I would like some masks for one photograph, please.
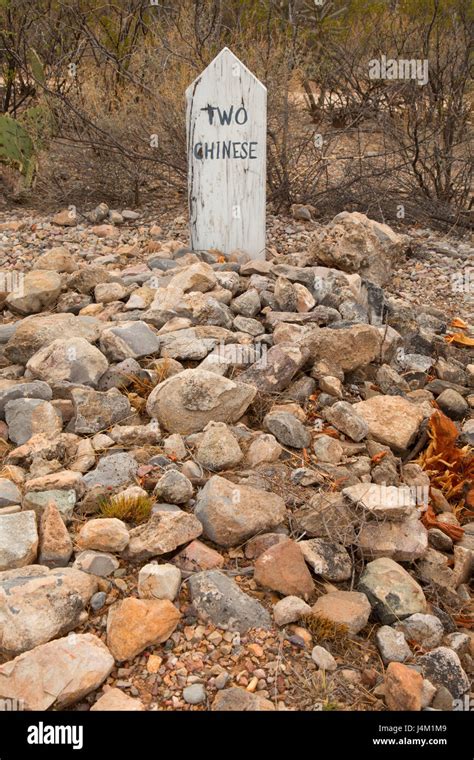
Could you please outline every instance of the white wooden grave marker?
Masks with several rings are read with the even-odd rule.
[[[192,250],[217,249],[227,254],[237,249],[244,251],[254,259],[265,259],[266,127],[266,88],[228,48],[224,48],[186,91],[187,113],[188,189]]]

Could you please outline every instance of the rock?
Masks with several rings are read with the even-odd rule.
[[[121,446],[157,446],[161,441],[161,432],[156,420],[152,420],[148,425],[115,425],[108,433],[113,442]]]
[[[10,292],[6,299],[6,307],[15,314],[26,315],[35,314],[52,306],[56,301],[61,291],[61,278],[57,272],[45,270],[33,270],[22,275],[21,287]]]
[[[371,609],[369,601],[364,593],[347,591],[331,591],[318,598],[312,608],[313,614],[321,616],[341,625],[346,626],[350,634],[356,634],[367,625]]]
[[[194,540],[178,552],[171,561],[185,573],[220,568],[224,565],[224,557],[216,551],[198,540]]]
[[[379,558],[367,564],[359,582],[359,589],[366,594],[374,608],[374,612],[384,624],[390,624],[414,614],[426,612],[427,604],[424,594],[420,586],[407,572],[403,567],[390,558]]]
[[[193,495],[193,488],[192,484],[188,478],[177,470],[168,470],[158,481],[153,494],[162,502],[174,504],[186,504]]]
[[[369,365],[380,357],[382,338],[378,330],[374,325],[358,324],[350,327],[335,329],[327,327],[319,328],[313,328],[297,342],[300,346],[309,350],[310,356],[315,360],[327,362],[329,366],[335,365],[344,372],[351,372],[359,368]]]
[[[109,282],[112,280],[112,276],[106,268],[101,266],[88,265],[88,266],[78,270],[71,275],[68,281],[68,286],[70,290],[73,290],[83,294],[92,294],[96,286],[101,283]]]
[[[446,687],[454,699],[460,699],[465,693],[469,691],[470,683],[469,679],[462,667],[459,657],[452,649],[444,646],[440,646],[423,655],[419,660],[424,676],[436,686],[442,686]]]
[[[187,452],[185,444],[183,439],[181,435],[177,434],[174,434],[169,436],[163,440],[163,449],[166,456],[174,458],[178,460],[182,460],[186,458]]]
[[[436,528],[432,528],[428,530],[428,537],[429,545],[438,550],[447,552],[452,551],[453,547],[453,542],[451,538],[446,534],[442,531]]]
[[[318,461],[335,464],[339,463],[343,456],[343,449],[339,441],[327,435],[321,434],[313,441],[313,451]]]
[[[37,352],[29,359],[26,366],[33,377],[49,382],[67,382],[93,386],[96,387],[101,377],[108,368],[108,362],[104,355],[84,338],[73,337],[64,339],[59,338]]]
[[[90,712],[97,711],[128,711],[144,711],[145,709],[143,703],[138,699],[133,698],[124,693],[120,688],[109,688],[94,704],[90,709]]]
[[[453,711],[454,702],[453,698],[450,692],[444,685],[440,685],[436,691],[436,694],[432,702],[433,709],[444,711]]]
[[[88,550],[84,550],[77,555],[73,567],[78,570],[101,577],[107,577],[117,570],[120,565],[119,561],[110,553]]]
[[[172,601],[177,597],[181,583],[181,572],[175,565],[169,564],[157,565],[159,564],[148,564],[140,568],[138,582],[138,593],[141,598],[146,598],[167,599]]]
[[[108,328],[102,331],[100,339],[100,347],[104,354],[108,357],[110,361],[120,361],[130,358],[138,359],[146,356],[150,356],[158,353],[160,349],[160,339],[147,323],[142,321],[135,321],[131,322],[123,322],[119,326]]]
[[[202,466],[212,471],[231,469],[240,463],[243,457],[238,441],[225,423],[219,422],[210,422],[206,427],[196,449],[195,458]]]
[[[379,557],[391,558],[400,561],[412,562],[424,556],[428,548],[428,533],[417,514],[413,517],[405,518],[402,522],[388,521],[373,521],[363,524],[359,533],[358,544],[364,557],[375,559]]]
[[[197,683],[186,687],[183,690],[183,698],[185,702],[189,704],[194,705],[200,704],[206,701],[207,697],[205,687],[201,684]]]
[[[349,579],[352,574],[352,561],[346,549],[342,545],[319,538],[312,538],[314,539],[300,541],[298,544],[303,554],[305,560],[310,566],[315,574],[321,576],[330,581],[341,581]]]
[[[47,491],[57,492],[55,491],[63,492],[65,496],[70,490],[74,490],[76,498],[80,498],[84,493],[85,489],[82,474],[71,470],[60,470],[49,474],[29,479],[26,484],[27,492],[24,500],[32,498],[32,492],[40,492],[43,497]]]
[[[77,337],[81,337],[92,343],[98,339],[100,322],[95,318],[87,316],[76,316],[72,314],[42,314],[25,318],[18,323],[14,336],[9,340],[5,348],[5,353],[10,361],[24,365],[32,355],[45,346],[49,345],[60,335],[63,339]]]
[[[127,527],[124,522],[116,518],[102,518],[90,520],[84,524],[79,533],[76,540],[78,545],[81,549],[89,549],[106,552],[122,552],[128,544],[129,540],[129,532]]]
[[[254,468],[265,462],[273,462],[278,460],[282,452],[282,448],[273,435],[269,434],[261,434],[253,440],[248,449],[247,454],[247,460],[250,467]]]
[[[135,221],[140,218],[140,214],[139,212],[128,209],[124,209],[121,214],[123,219],[127,221]]]
[[[256,583],[288,596],[297,596],[307,599],[312,595],[314,588],[312,577],[305,564],[303,553],[296,542],[289,540],[276,544],[260,554],[255,563],[254,574],[254,579]]]
[[[364,511],[368,516],[372,516],[378,519],[399,520],[414,514],[416,509],[416,501],[410,488],[406,486],[398,487],[368,483],[361,483],[343,489],[342,493],[353,504]]]
[[[444,633],[444,629],[442,623],[436,616],[428,614],[416,613],[407,617],[402,621],[394,623],[394,628],[398,631],[402,632],[407,640],[414,641],[425,649],[430,649],[437,646],[441,643]]]
[[[380,395],[354,404],[354,411],[365,420],[369,428],[369,435],[375,440],[388,446],[397,453],[402,453],[408,449],[415,439],[425,415],[420,407],[399,396],[392,396]]]
[[[44,510],[40,520],[39,541],[39,553],[38,562],[51,568],[56,567],[63,567],[67,566],[73,550],[72,542],[60,512],[55,504],[52,501]]]
[[[442,412],[452,419],[457,420],[463,419],[469,413],[469,406],[465,399],[455,390],[448,388],[437,397],[436,401]]]
[[[115,301],[123,300],[128,294],[128,289],[122,284],[118,282],[113,282],[109,283],[101,283],[97,285],[94,290],[94,297],[96,302],[105,304],[112,303]]]
[[[448,601],[450,606],[456,607],[459,603],[459,597],[455,591],[456,583],[457,579],[453,569],[448,566],[449,559],[446,555],[429,548],[425,555],[417,564],[417,575],[423,582],[428,584],[439,593],[441,597]]]
[[[343,386],[341,381],[339,378],[328,375],[319,379],[319,386],[321,391],[337,398],[342,398],[343,392]]]
[[[421,704],[422,710],[430,706],[436,693],[436,687],[433,686],[429,680],[425,679],[423,681],[423,685],[421,699]]]
[[[16,484],[6,478],[0,478],[0,508],[21,503],[21,493]]]
[[[135,528],[130,531],[130,541],[126,551],[126,557],[134,561],[147,559],[171,552],[180,546],[198,537],[202,531],[202,525],[196,516],[179,510],[171,512],[163,511],[154,513],[148,522]]]
[[[281,343],[270,348],[262,358],[250,367],[239,376],[239,382],[247,383],[257,388],[259,392],[274,393],[282,391],[288,386],[295,375],[304,365],[309,357],[309,351],[304,348],[290,344]]]
[[[298,313],[306,313],[310,312],[316,306],[316,301],[311,292],[303,285],[299,283],[295,283],[294,288],[296,295],[296,309]]]
[[[236,330],[240,332],[245,332],[255,337],[260,335],[264,332],[264,328],[261,323],[257,319],[248,318],[238,315],[233,319],[233,325]]]
[[[176,607],[168,600],[147,600],[128,597],[114,604],[109,610],[107,621],[107,644],[116,661],[123,661],[132,659],[149,646],[156,645],[167,640],[176,628],[181,616]]]
[[[0,413],[3,419],[6,404],[10,401],[22,398],[32,398],[50,401],[52,398],[52,392],[50,386],[45,382],[35,380],[27,383],[20,382],[3,389],[0,392]]]
[[[384,285],[390,278],[392,266],[401,256],[406,246],[403,236],[396,234],[389,226],[370,219],[362,213],[345,211],[336,215],[331,223],[320,229],[313,237],[309,250],[313,260],[320,264],[347,272],[356,272],[377,285]]]
[[[26,710],[44,711],[52,707],[60,710],[77,702],[100,686],[112,671],[115,662],[109,651],[99,638],[94,635],[88,634],[75,634],[43,644],[0,666],[0,698],[20,700]]]
[[[281,524],[285,517],[286,512],[284,501],[275,494],[243,485],[233,483],[219,476],[215,475],[210,478],[203,489],[199,492],[196,502],[194,514],[202,524],[206,536],[220,546],[233,546],[241,543],[246,539],[262,531],[269,531]]]
[[[453,650],[459,657],[463,657],[465,655],[470,655],[471,645],[471,634],[459,632],[454,632],[444,636],[443,644]]]
[[[279,626],[284,626],[290,623],[296,622],[307,615],[311,613],[311,607],[304,601],[298,597],[294,596],[287,596],[276,603],[273,608],[273,612],[275,623]]]
[[[391,662],[388,666],[385,678],[385,699],[388,709],[392,711],[420,711],[423,686],[423,678],[420,673],[398,662]]]
[[[289,540],[289,536],[284,533],[261,533],[256,535],[247,541],[244,548],[244,554],[247,559],[255,559],[261,555],[265,551],[275,545]]]
[[[265,416],[263,423],[264,429],[273,434],[280,444],[296,448],[307,448],[312,440],[309,432],[299,420],[292,413],[279,411],[281,412],[271,412]]]
[[[369,427],[361,415],[357,414],[355,410],[357,404],[353,406],[347,402],[343,401],[339,401],[332,405],[323,409],[323,415],[326,420],[338,430],[346,435],[354,441],[359,442],[368,435]]]
[[[40,432],[51,435],[62,431],[62,421],[55,408],[50,402],[37,399],[20,398],[16,400],[10,401],[5,405],[5,418],[8,425],[8,438],[19,446],[28,441],[32,436]]]
[[[254,317],[261,311],[261,304],[258,292],[254,289],[250,289],[233,299],[231,306],[232,311],[236,314],[239,314],[245,317]]]
[[[255,599],[244,593],[239,587],[236,582],[218,570],[211,570],[194,574],[188,581],[189,590],[192,603],[201,618],[212,623],[218,627],[242,633],[252,628],[260,628],[267,629],[271,628],[271,619],[264,607]]]
[[[193,328],[189,329],[181,329],[174,331],[160,334],[161,348],[161,356],[167,358],[196,361],[200,359],[204,359],[216,345],[217,340],[215,336],[205,337],[199,337],[198,328]],[[220,357],[216,356],[215,361],[212,362],[212,370],[220,365]],[[211,368],[199,367],[200,372]]]
[[[38,535],[35,512],[31,511],[25,511],[16,513],[0,515],[0,571],[23,567],[34,562],[36,558],[38,547]]]
[[[105,592],[97,592],[91,597],[90,602],[90,606],[93,611],[97,611],[103,608],[106,602],[107,596]]]
[[[376,642],[384,663],[386,665],[391,662],[402,662],[411,657],[412,653],[402,632],[389,626],[381,626],[376,633]]]
[[[51,249],[38,257],[33,264],[33,270],[48,270],[60,273],[73,273],[77,267],[77,263],[72,255],[65,246],[51,247]]]
[[[55,214],[52,218],[52,223],[58,226],[72,227],[77,225],[77,214],[75,208],[66,208]]]
[[[238,712],[247,711],[275,711],[273,703],[269,700],[247,691],[239,687],[232,687],[230,688],[221,690],[216,695],[212,705],[212,711],[234,711]]]
[[[337,663],[333,656],[328,650],[321,646],[318,645],[313,648],[311,655],[311,658],[316,664],[320,670],[331,672],[335,671],[337,668]]]
[[[211,266],[203,262],[198,263],[188,266],[173,276],[169,283],[169,287],[174,288],[178,288],[185,292],[206,292],[213,289],[216,284],[216,276]]]
[[[0,651],[6,655],[13,656],[65,634],[75,628],[83,618],[84,611],[91,597],[97,591],[97,581],[91,576],[71,568],[59,568],[51,570],[44,566],[32,565],[21,569],[11,570],[0,573]]]
[[[138,464],[134,458],[128,453],[121,453],[108,455],[101,458],[98,463],[96,469],[89,472],[84,476],[84,482],[89,489],[98,485],[108,487],[117,487],[133,481],[138,469]]]
[[[118,389],[114,388],[104,393],[87,388],[76,387],[70,392],[74,407],[74,418],[69,425],[69,429],[76,434],[88,435],[100,432],[121,421],[131,416],[132,412],[128,399]]]
[[[289,280],[282,276],[278,276],[275,282],[274,291],[275,300],[279,311],[297,312],[297,295],[293,285]]]
[[[134,359],[129,358],[109,367],[100,380],[97,388],[102,391],[106,391],[115,388],[123,389],[129,387],[132,383],[134,374],[140,376],[141,368],[138,362]]]
[[[351,509],[345,502],[341,493],[327,492],[322,492],[314,495],[307,504],[293,513],[293,517],[299,529],[305,532],[307,536],[327,538],[332,540],[336,539],[340,543],[347,546],[355,542],[356,536],[357,521]]]
[[[156,418],[161,426],[172,433],[190,434],[204,429],[210,421],[236,422],[244,413],[256,395],[256,389],[200,369],[187,369],[161,383],[151,392],[147,402],[147,411],[150,416]]]

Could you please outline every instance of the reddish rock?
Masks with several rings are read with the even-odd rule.
[[[266,550],[275,545],[289,540],[285,534],[277,533],[265,533],[252,537],[246,544],[244,550],[245,557],[248,559],[255,559],[261,555]]]
[[[292,595],[308,599],[314,591],[314,585],[311,575],[307,567],[302,553],[296,542],[288,540],[271,547],[260,555],[255,564],[254,580],[261,585],[281,593],[287,596]]]
[[[183,571],[192,572],[215,569],[222,567],[224,563],[224,559],[221,554],[198,540],[194,540],[178,553],[170,561]]]
[[[130,660],[149,646],[161,643],[167,640],[177,626],[180,616],[178,609],[169,600],[147,600],[128,597],[112,606],[109,611],[107,622],[107,644],[114,657],[118,661]]]
[[[47,505],[43,512],[40,524],[39,559],[39,563],[50,567],[62,567],[67,565],[72,553],[73,548],[72,541],[57,506],[52,502]]]
[[[388,709],[394,711],[420,711],[421,707],[423,684],[423,676],[416,671],[401,663],[391,662],[387,668],[385,680],[385,698]]]
[[[335,591],[323,595],[317,601],[313,607],[313,613],[329,619],[341,625],[345,625],[348,629],[349,633],[356,634],[367,624],[371,610],[372,609],[365,593],[345,591]]]

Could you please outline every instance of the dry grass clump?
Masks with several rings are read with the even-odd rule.
[[[307,628],[312,634],[317,642],[329,642],[338,645],[344,645],[347,640],[349,632],[347,626],[333,621],[321,615],[313,613],[305,617],[304,621]]]
[[[150,517],[154,499],[150,496],[137,496],[115,495],[106,498],[100,502],[99,509],[100,516],[106,518],[117,518],[125,522],[140,524],[147,521]]]

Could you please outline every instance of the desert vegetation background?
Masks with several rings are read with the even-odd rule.
[[[474,11],[470,0],[173,0],[36,0],[0,0],[0,121],[1,195],[4,205],[19,203],[38,206],[91,205],[97,201],[152,206],[159,210],[184,206],[186,197],[185,88],[225,45],[229,47],[268,87],[268,199],[276,212],[295,203],[312,204],[322,217],[344,210],[360,210],[374,218],[444,226],[464,232],[469,229],[472,203],[472,48]],[[423,86],[411,79],[370,79],[369,61],[382,58],[428,60],[428,81]]]

